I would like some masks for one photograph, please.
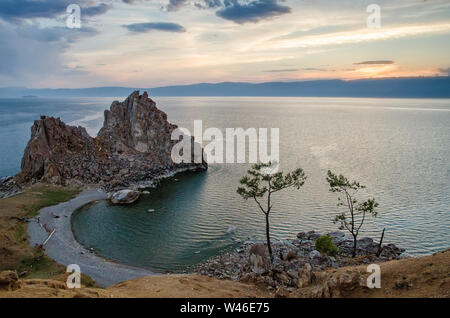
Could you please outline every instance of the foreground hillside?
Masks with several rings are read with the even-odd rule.
[[[381,289],[370,290],[364,286],[368,274],[364,265],[343,267],[338,269],[316,270],[301,278],[301,288],[290,288],[268,289],[267,285],[241,282],[198,275],[174,275],[145,277],[120,283],[105,289],[97,288],[89,277],[83,275],[82,280],[83,288],[75,290],[68,289],[65,284],[67,274],[64,266],[58,264],[46,256],[41,248],[32,248],[28,242],[26,233],[27,219],[37,214],[41,208],[67,200],[78,194],[80,190],[40,184],[29,188],[20,194],[0,200],[0,297],[224,297],[228,298],[233,297],[450,297],[450,249],[420,258],[411,258],[381,263]]]
[[[277,296],[294,297],[446,297],[450,297],[450,249],[429,256],[392,261],[381,264],[381,289],[368,289],[361,284],[368,275],[365,266],[352,266],[316,273],[314,282],[306,287],[274,294],[267,291],[264,287],[227,280],[221,280],[204,276],[192,275],[172,275],[153,277],[145,277],[120,283],[105,289],[83,287],[76,290],[67,289],[64,283],[59,280],[27,279],[16,280],[11,273],[3,272],[0,276],[0,297],[170,297],[187,297],[191,298],[200,297],[273,297]],[[329,282],[334,279],[340,283],[331,286]]]

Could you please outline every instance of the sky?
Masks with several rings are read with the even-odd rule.
[[[16,86],[34,88],[75,88],[103,86],[150,87],[199,83],[289,81],[320,79],[341,79],[348,80],[364,78],[426,76],[448,76],[450,69],[450,1],[442,0],[192,0],[0,0],[0,87]],[[67,28],[67,9],[71,3],[81,7],[81,28]],[[372,21],[376,12],[367,10],[370,4],[376,4],[380,10],[380,27],[368,27],[367,20]]]

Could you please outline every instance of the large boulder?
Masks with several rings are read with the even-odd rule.
[[[113,204],[130,204],[138,200],[140,196],[140,192],[139,191],[129,190],[121,190],[116,192],[111,195],[110,200]]]

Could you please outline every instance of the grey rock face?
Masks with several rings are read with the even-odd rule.
[[[117,101],[113,102],[109,110],[105,111],[103,128],[98,132],[98,138],[109,151],[112,155],[121,155],[125,158],[127,154],[133,154],[140,155],[148,160],[155,165],[170,165],[172,161],[170,156],[172,147],[177,143],[171,140],[171,133],[178,127],[167,122],[167,115],[156,107],[156,103],[148,97],[146,92],[140,96],[138,90],[129,96],[125,101],[121,103]]]

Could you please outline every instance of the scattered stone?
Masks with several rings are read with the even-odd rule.
[[[16,272],[14,271],[2,271],[4,272],[0,272],[0,290],[4,290],[11,291],[17,289],[19,286],[19,278]]]
[[[394,286],[395,289],[409,289],[413,286],[411,282],[404,277],[402,280],[399,280],[395,281]]]
[[[282,259],[286,261],[290,261],[298,258],[298,256],[296,252],[292,250],[289,251],[289,252],[283,255]]]
[[[260,274],[265,272],[270,266],[268,257],[267,248],[262,244],[255,244],[250,248],[249,255],[249,265],[251,269],[254,273]]]
[[[315,250],[314,250],[310,252],[309,257],[312,259],[316,258],[320,258],[321,257],[321,253],[319,251]]]
[[[310,231],[306,233],[306,236],[308,240],[310,240],[314,241],[318,239],[321,235],[322,234],[317,233],[314,231]]]
[[[312,231],[307,233],[298,235],[295,240],[285,240],[272,243],[273,261],[271,265],[268,255],[267,245],[263,243],[256,243],[252,241],[246,241],[239,247],[231,252],[216,256],[203,263],[193,267],[187,271],[218,278],[224,278],[254,283],[275,291],[282,287],[281,292],[290,288],[311,288],[307,293],[307,297],[316,294],[322,297],[333,297],[345,291],[358,285],[359,272],[333,278],[325,283],[325,278],[320,278],[325,284],[319,283],[318,274],[326,269],[371,263],[377,263],[393,259],[401,258],[402,249],[390,244],[382,246],[387,250],[378,258],[373,251],[378,244],[365,238],[357,252],[357,258],[352,258],[350,253],[354,243],[340,233],[333,232],[328,235],[339,239],[338,248],[338,255],[331,257],[322,254],[315,249],[313,240],[307,238],[321,235]]]
[[[340,243],[345,240],[345,233],[340,231],[333,231],[335,232],[331,232],[328,234],[331,238],[334,244],[336,245]]]
[[[373,239],[366,237],[364,238],[363,238],[359,240],[357,240],[357,246],[361,247],[359,248],[364,248],[369,246],[373,244]]]

